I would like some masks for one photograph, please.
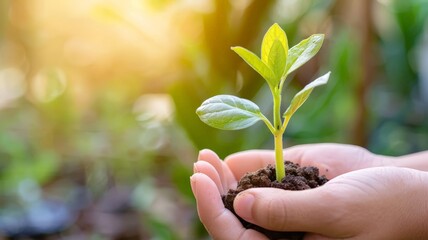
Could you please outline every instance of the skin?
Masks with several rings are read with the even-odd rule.
[[[238,195],[234,203],[235,212],[246,220],[268,229],[283,231],[299,231],[308,232],[305,236],[305,240],[312,239],[428,239],[428,226],[426,222],[428,216],[428,151],[400,157],[388,157],[373,154],[362,148],[354,146],[337,144],[316,144],[292,147],[284,151],[284,158],[303,165],[314,165],[331,180],[319,188],[301,191],[287,191],[278,189],[264,188],[249,189]],[[221,197],[228,189],[236,187],[238,179],[247,172],[256,170],[274,162],[274,151],[256,150],[242,152],[231,155],[223,161],[211,150],[202,150],[194,167],[194,173],[191,178],[191,187],[196,199],[199,217],[209,233],[215,239],[223,240],[268,239],[263,235],[251,229],[245,229],[231,212],[224,208]]]

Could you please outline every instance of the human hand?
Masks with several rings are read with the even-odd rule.
[[[234,214],[224,207],[221,196],[227,193],[228,189],[234,189],[237,185],[237,179],[232,171],[232,169],[213,152],[209,150],[202,150],[198,156],[198,160],[194,165],[194,172],[190,180],[193,193],[196,199],[199,218],[211,236],[215,239],[222,240],[267,239],[264,235],[254,230],[244,228]],[[256,161],[247,161],[249,162],[238,167],[240,171],[255,171],[262,162]]]
[[[288,148],[284,150],[284,159],[297,163],[302,166],[316,166],[320,171],[320,175],[325,175],[329,180],[341,174],[348,172],[370,167],[389,166],[393,165],[394,158],[380,155],[376,155],[361,147],[351,145],[328,143],[312,144],[300,145]],[[249,169],[242,166],[249,163],[255,167],[253,171],[264,167],[268,164],[274,164],[274,152],[269,150],[250,150],[233,154],[229,156],[225,159],[226,164],[232,170],[236,179],[240,179]]]
[[[255,188],[244,191],[235,198],[234,207],[237,214],[247,221],[258,225],[267,229],[279,231],[299,231],[308,232],[305,236],[304,240],[315,239],[428,239],[428,229],[426,223],[428,216],[428,191],[426,187],[428,183],[428,173],[407,168],[387,167],[375,167],[347,173],[334,178],[321,187],[302,191],[287,191],[270,188]]]
[[[220,196],[226,193],[228,189],[232,189],[236,188],[237,182],[246,172],[250,172],[274,163],[274,155],[273,151],[260,150],[252,150],[234,154],[221,161],[216,154],[208,150],[202,150],[198,158],[199,160],[195,165],[194,170],[195,174],[191,177],[192,189],[197,201],[198,207],[198,212],[201,220],[211,235],[216,239],[263,239],[264,236],[257,232],[245,229],[231,212],[225,209]],[[389,159],[372,154],[365,149],[353,146],[334,144],[315,144],[313,145],[305,145],[289,148],[283,152],[286,159],[293,161],[302,165],[313,165],[319,168],[321,174],[325,174],[329,179],[343,173],[361,168],[386,165],[389,163]]]

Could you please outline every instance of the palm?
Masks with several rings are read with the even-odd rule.
[[[351,145],[337,144],[311,144],[309,145],[303,145],[291,148],[284,151],[285,157],[304,166],[309,165],[315,166],[319,168],[320,174],[325,175],[330,179],[348,172],[371,167],[384,166],[390,165],[390,158],[373,154],[363,148]]]
[[[344,173],[364,168],[389,165],[390,158],[375,155],[362,148],[350,145],[336,144],[309,144],[289,148],[284,151],[284,159],[289,160],[304,166],[312,165],[319,168],[321,175],[325,175],[329,178],[333,178]],[[225,159],[226,164],[237,180],[244,174],[249,171],[253,171],[269,164],[274,164],[274,155],[273,151],[261,150],[251,150],[231,155]]]

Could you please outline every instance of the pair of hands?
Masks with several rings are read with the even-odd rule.
[[[428,174],[422,171],[399,167],[394,167],[396,158],[375,155],[360,147],[336,144],[317,144],[292,147],[284,151],[284,159],[290,160],[303,166],[310,165],[318,167],[321,174],[332,180],[318,188],[301,191],[287,191],[270,188],[258,188],[246,190],[237,196],[234,203],[235,212],[247,221],[271,230],[284,231],[298,231],[307,232],[305,239],[428,239],[428,187]],[[199,217],[209,233],[215,239],[241,240],[248,239],[267,239],[264,235],[251,229],[245,229],[234,215],[224,207],[220,197],[230,189],[236,188],[237,182],[246,172],[254,171],[269,164],[274,164],[274,151],[255,150],[238,153],[228,157],[223,161],[211,150],[202,150],[194,167],[194,173],[191,178],[191,187],[196,199]]]

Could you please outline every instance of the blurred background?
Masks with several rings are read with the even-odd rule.
[[[237,151],[254,148],[274,148],[270,134],[262,123],[241,131],[220,131],[204,125],[195,114],[195,109],[207,98],[217,94],[231,94],[254,100],[269,116],[271,108],[271,95],[263,80],[235,54],[230,50],[230,46],[243,46],[259,54],[262,37],[270,25],[277,21],[286,32],[291,46],[314,33],[326,33],[326,39],[319,54],[295,73],[283,96],[285,105],[296,92],[309,82],[327,71],[332,71],[329,84],[314,91],[310,99],[293,117],[285,136],[286,145],[320,142],[335,142],[361,145],[376,153],[394,156],[428,149],[428,0],[351,0],[345,1],[287,0],[267,1],[245,0],[93,0],[83,1],[61,0],[1,0],[0,5],[0,239],[210,239],[197,217],[194,200],[189,187],[189,177],[199,149],[212,148],[222,157]]]

